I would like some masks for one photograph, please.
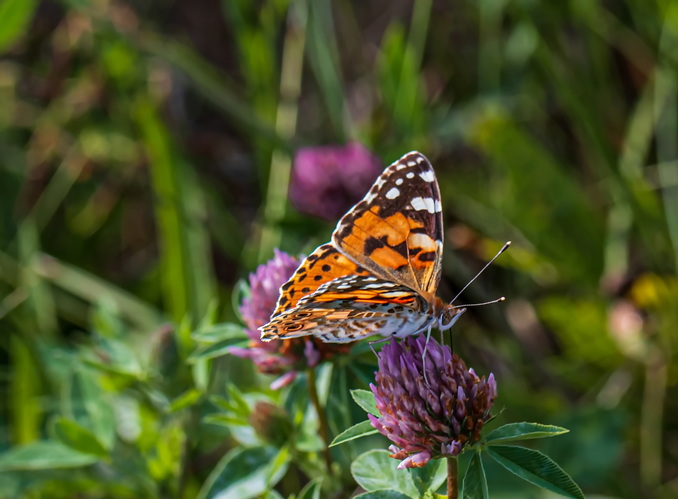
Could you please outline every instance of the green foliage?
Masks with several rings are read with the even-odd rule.
[[[460,497],[472,499],[489,497],[487,480],[481,457],[484,454],[488,454],[505,468],[529,483],[567,497],[584,499],[582,491],[569,475],[547,456],[538,451],[523,447],[502,445],[508,442],[554,437],[569,432],[565,428],[535,423],[522,422],[505,424],[489,433],[480,441],[463,449],[463,453],[471,453],[472,456],[463,478]],[[394,492],[412,498],[432,496],[445,480],[447,473],[444,459],[437,460],[423,468],[407,470],[410,474],[393,472],[395,468],[394,461],[388,458],[388,451],[368,451],[357,458],[352,465],[352,474],[356,481],[365,489],[371,492],[388,493]],[[361,428],[357,425],[337,437],[331,445],[337,445],[372,433],[367,430],[367,425]],[[364,390],[356,390],[352,393],[355,400],[366,412],[374,406],[374,395]],[[412,492],[412,484],[416,485],[417,491]]]
[[[462,497],[527,496],[542,488],[573,498],[586,494],[622,497],[678,497],[675,451],[678,405],[678,308],[678,9],[674,3],[632,0],[553,2],[505,1],[392,3],[388,9],[360,3],[301,0],[225,0],[219,3],[0,0],[0,389],[0,497],[346,497],[380,498],[441,497],[446,466],[438,460],[419,470],[398,470],[361,410],[378,415],[370,390],[377,364],[365,343],[311,373],[301,371],[289,386],[272,391],[274,377],[257,372],[251,361],[227,354],[250,343],[238,312],[245,278],[278,247],[296,255],[328,240],[332,225],[294,212],[287,199],[293,153],[301,146],[360,140],[387,163],[414,148],[431,158],[440,183],[446,226],[442,297],[450,299],[507,239],[513,247],[460,297],[460,303],[482,302],[505,294],[507,303],[470,312],[454,327],[454,349],[479,373],[495,372],[499,389],[493,430],[460,458]]]
[[[351,470],[353,477],[362,488],[371,493],[398,493],[405,497],[416,499],[424,496],[429,491],[436,491],[445,480],[446,475],[445,462],[441,460],[437,461],[426,467],[418,470],[396,470],[397,462],[389,458],[387,451],[376,450],[365,453],[357,457],[352,463]],[[375,495],[367,497],[381,497]],[[396,495],[391,497],[401,497]]]

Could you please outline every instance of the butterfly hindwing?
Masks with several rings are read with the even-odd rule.
[[[413,152],[404,156],[386,169],[363,199],[340,220],[332,236],[332,241],[338,250],[350,259],[376,276],[410,287],[428,299],[432,299],[440,281],[443,234],[440,195],[436,177],[428,160],[421,153]]]
[[[327,342],[348,342],[379,334],[386,336],[393,335],[400,337],[415,333],[427,328],[431,319],[427,313],[429,305],[418,293],[407,287],[371,276],[360,276],[350,275],[337,278],[321,286],[314,292],[302,298],[295,308],[286,311],[275,317],[266,325],[261,328],[263,340],[286,339],[309,335],[313,335]]]

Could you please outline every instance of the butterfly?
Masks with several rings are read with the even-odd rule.
[[[420,333],[435,327],[445,330],[451,327],[465,310],[446,303],[435,295],[441,278],[443,239],[443,230],[440,193],[434,170],[426,157],[418,152],[410,152],[386,168],[362,200],[340,219],[329,243],[321,245],[303,261],[288,282],[281,286],[279,299],[269,322],[260,328],[262,341],[289,339],[312,335],[325,342],[340,343],[354,341],[374,335],[401,338]]]

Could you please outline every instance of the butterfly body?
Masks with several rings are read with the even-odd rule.
[[[349,342],[377,334],[401,338],[428,330],[432,327],[448,329],[461,314],[460,310],[435,297],[441,274],[443,236],[440,196],[435,174],[428,160],[421,153],[411,152],[386,168],[363,199],[340,220],[330,242],[319,247],[305,259],[290,280],[281,287],[278,303],[269,323],[261,327],[262,340],[286,339],[312,335],[326,342]]]

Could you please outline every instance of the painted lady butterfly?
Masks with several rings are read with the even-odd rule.
[[[443,230],[439,187],[430,162],[419,152],[410,152],[386,168],[363,199],[340,220],[329,243],[322,245],[306,258],[289,281],[281,287],[279,300],[270,322],[260,328],[262,340],[286,339],[312,335],[326,342],[350,342],[374,335],[401,338],[428,330],[434,326],[442,330],[450,328],[465,310],[446,303],[435,296],[441,277]]]

